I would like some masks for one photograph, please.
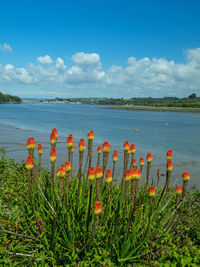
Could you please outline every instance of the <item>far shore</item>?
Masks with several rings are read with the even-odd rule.
[[[143,106],[124,105],[120,106],[107,106],[109,107],[104,106],[103,108],[108,109],[113,109],[130,110],[136,110],[153,111],[157,111],[174,112],[187,112],[200,113],[200,108],[196,108],[178,107],[167,107],[149,106]]]

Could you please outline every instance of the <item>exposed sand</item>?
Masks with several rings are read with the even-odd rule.
[[[110,109],[115,109],[132,110],[136,110],[153,111],[157,111],[174,112],[187,112],[200,113],[200,108],[193,108],[175,107],[164,107],[146,106],[140,106],[134,105],[136,106],[130,105],[123,105],[121,106],[107,106],[109,107],[104,106],[103,108]]]

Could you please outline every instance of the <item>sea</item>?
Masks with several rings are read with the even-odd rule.
[[[116,165],[116,170],[115,177],[122,177],[123,173],[123,143],[128,140],[130,144],[134,143],[136,147],[135,157],[139,167],[139,157],[145,157],[149,151],[153,154],[153,158],[151,172],[151,179],[155,182],[157,178],[156,174],[159,167],[163,175],[160,179],[160,183],[165,182],[166,164],[166,154],[168,150],[173,150],[174,153],[171,185],[183,183],[181,177],[184,170],[189,171],[191,175],[190,184],[200,186],[200,113],[172,112],[147,111],[135,110],[124,110],[108,109],[104,106],[76,104],[42,103],[23,103],[21,104],[4,104],[0,105],[0,147],[5,149],[4,156],[11,158],[19,162],[23,160],[25,161],[27,156],[26,143],[28,137],[34,137],[37,144],[41,142],[44,151],[42,157],[42,161],[43,167],[50,168],[49,152],[50,154],[50,133],[53,128],[57,128],[58,132],[57,153],[56,168],[67,159],[67,149],[66,142],[68,134],[73,134],[75,145],[75,149],[73,162],[74,170],[78,169],[78,143],[81,137],[85,139],[87,145],[87,134],[90,130],[94,130],[95,136],[93,143],[93,158],[92,165],[96,166],[97,156],[96,150],[98,145],[102,145],[104,141],[108,141],[112,147],[109,156],[108,168],[112,168],[112,154],[114,150],[118,150],[119,155],[119,159]],[[145,180],[146,162],[143,169],[143,181]],[[37,158],[37,149],[34,156]],[[84,159],[86,159],[87,150],[85,153]]]

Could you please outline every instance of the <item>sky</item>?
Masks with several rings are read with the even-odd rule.
[[[147,97],[160,97],[169,96],[186,97],[194,92],[200,97],[200,0],[194,0],[104,0],[39,0],[12,0],[8,1],[0,1],[0,92],[25,97],[53,98],[58,97],[112,97],[116,98]]]

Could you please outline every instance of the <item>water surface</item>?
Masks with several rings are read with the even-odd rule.
[[[48,167],[49,159],[49,134],[54,127],[58,128],[59,137],[58,152],[60,156],[58,156],[57,165],[61,163],[66,156],[66,138],[68,134],[72,133],[77,143],[81,137],[86,138],[88,130],[94,130],[95,134],[94,147],[94,153],[96,150],[96,146],[101,144],[105,141],[109,141],[112,149],[111,154],[114,149],[118,149],[121,161],[123,157],[122,147],[125,140],[135,144],[137,150],[135,155],[138,160],[141,156],[146,157],[146,152],[152,152],[154,156],[152,164],[152,177],[156,176],[156,170],[159,166],[164,174],[166,161],[165,157],[167,150],[173,149],[174,153],[174,164],[173,177],[174,181],[181,182],[181,174],[184,169],[189,170],[191,173],[193,183],[200,184],[199,169],[200,159],[199,155],[200,149],[200,142],[199,138],[200,128],[200,113],[194,113],[163,112],[130,110],[119,110],[105,109],[99,106],[89,105],[67,104],[24,104],[8,104],[0,105],[0,132],[1,136],[0,145],[6,147],[8,154],[18,160],[26,159],[26,149],[25,145],[27,137],[34,136],[37,143],[41,142],[45,146],[44,157],[44,162]],[[137,127],[138,132],[134,132]],[[78,157],[76,153],[75,159]]]

